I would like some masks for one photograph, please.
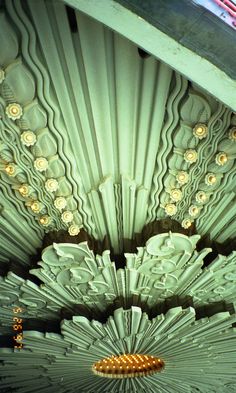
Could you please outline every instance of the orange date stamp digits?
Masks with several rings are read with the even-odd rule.
[[[12,338],[16,341],[15,342],[14,348],[23,348],[23,344],[18,341],[21,341],[23,338],[23,334],[22,329],[23,331],[23,324],[22,326],[23,319],[17,316],[14,316],[13,319],[12,329],[16,332],[18,333]],[[19,314],[23,312],[23,309],[20,307],[14,307],[13,309],[13,313],[15,314]]]

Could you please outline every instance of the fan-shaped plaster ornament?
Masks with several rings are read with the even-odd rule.
[[[13,379],[17,385],[19,393],[23,393],[31,387],[35,393],[59,391],[63,393],[78,391],[82,393],[124,392],[158,392],[162,393],[211,392],[211,388],[223,389],[222,378],[225,384],[231,384],[236,382],[235,369],[236,353],[232,351],[236,342],[236,333],[232,326],[236,319],[235,315],[231,316],[228,312],[216,314],[209,318],[197,319],[193,308],[186,308],[178,307],[170,309],[167,313],[158,315],[152,321],[138,306],[127,310],[120,308],[103,324],[95,320],[91,321],[84,317],[76,316],[69,320],[62,320],[61,325],[61,334],[49,333],[43,333],[36,331],[25,331],[23,340],[18,340],[23,343],[23,349],[0,349],[0,372],[2,376],[2,388],[10,387]]]

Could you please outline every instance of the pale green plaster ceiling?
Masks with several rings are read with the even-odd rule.
[[[199,86],[217,98],[236,111],[235,91],[236,87],[235,72],[235,57],[234,52],[229,53],[230,49],[234,50],[234,31],[223,23],[215,20],[200,8],[196,8],[194,17],[194,5],[191,1],[175,0],[168,2],[160,0],[63,0],[69,5],[100,21],[158,58],[189,79],[194,81]],[[224,64],[228,57],[230,64]],[[207,46],[203,40],[209,41]],[[177,19],[175,25],[174,14]],[[218,38],[218,45],[215,43]]]
[[[69,23],[65,5],[58,1],[30,1],[8,0],[0,11],[0,252],[0,338],[4,348],[0,350],[1,393],[62,392],[140,392],[145,391],[165,393],[230,393],[236,391],[235,311],[233,305],[235,301],[236,259],[234,252],[208,259],[211,248],[195,249],[201,236],[233,250],[235,235],[236,206],[235,201],[236,116],[228,107],[208,94],[192,83],[154,56],[142,57],[135,44],[79,11],[74,12],[77,27]],[[141,378],[107,379],[93,375],[91,365],[101,358],[112,355],[141,352],[164,358],[165,366],[163,373]],[[170,232],[153,236],[133,253],[128,247],[146,225],[159,220],[168,228],[168,218],[176,220],[189,236]],[[17,316],[23,320],[23,349],[13,349],[3,343],[11,336],[15,306],[21,310]],[[99,254],[84,242],[72,244],[82,227],[94,240],[106,242],[105,250]],[[56,242],[39,253],[46,233],[61,230],[66,231],[72,243]],[[123,262],[122,270],[118,268],[111,257],[118,253]]]
[[[114,315],[111,311],[107,322],[89,321],[85,316],[75,316],[70,320],[62,320],[61,325],[61,334],[25,330],[17,336],[19,346],[23,342],[25,347],[13,350],[9,348],[0,350],[0,370],[3,388],[14,387],[18,393],[35,392],[73,392],[77,389],[82,392],[154,392],[158,391],[162,393],[171,392],[234,392],[236,354],[235,350],[236,334],[232,324],[236,322],[236,316],[231,304],[235,297],[235,252],[227,257],[219,256],[207,268],[203,268],[203,259],[212,250],[204,248],[200,253],[195,250],[199,235],[189,237],[179,234],[170,233],[157,235],[148,240],[145,247],[139,247],[137,254],[126,253],[126,268],[116,270],[115,265],[110,259],[109,252],[105,250],[102,256],[95,255],[88,247],[86,242],[78,245],[66,244],[55,244],[46,248],[43,253],[40,268],[31,270],[32,274],[40,278],[43,283],[40,287],[29,280],[25,280],[10,272],[0,282],[2,300],[1,317],[3,334],[12,334],[12,314],[27,323],[32,317],[42,322],[61,320],[60,312],[64,307],[69,315],[78,315],[86,309],[97,319],[101,319],[102,314],[113,305]],[[93,363],[103,358],[122,353],[143,353],[159,357],[165,361],[164,372],[148,377],[129,379],[107,379],[96,376],[91,370]],[[143,312],[143,308],[157,316],[153,319]],[[176,298],[182,299],[182,307],[176,307]],[[39,385],[35,386],[35,381],[40,379]],[[191,296],[192,308],[188,303]],[[211,304],[211,311],[205,312]]]

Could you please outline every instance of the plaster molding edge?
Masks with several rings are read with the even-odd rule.
[[[236,86],[236,81],[232,79],[224,72],[207,60],[183,46],[176,41],[153,26],[144,19],[112,0],[78,0],[60,0],[68,5],[94,18],[124,36],[174,69],[218,99],[233,110],[236,110],[235,92]]]

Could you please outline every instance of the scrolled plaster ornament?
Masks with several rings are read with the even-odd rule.
[[[187,252],[191,254],[195,248],[197,242],[200,238],[200,236],[196,235],[189,237],[179,234],[174,234],[171,232],[154,236],[146,242],[146,247],[149,254],[157,256],[165,256],[180,252]]]
[[[213,304],[220,301],[233,302],[236,295],[234,282],[236,275],[235,265],[236,261],[236,252],[226,256],[220,256],[204,269],[203,264],[205,256],[212,250],[208,248],[196,252],[196,244],[200,237],[196,235],[189,237],[181,234],[169,232],[154,236],[147,241],[145,247],[139,247],[136,253],[125,253],[126,268],[116,270],[115,265],[110,259],[110,253],[107,249],[102,255],[95,255],[86,242],[75,244],[66,243],[54,244],[45,248],[42,254],[42,261],[38,263],[38,267],[29,271],[43,282],[43,287],[35,284],[29,280],[25,280],[11,273],[5,278],[0,276],[0,291],[3,296],[0,300],[0,311],[2,306],[6,312],[0,317],[10,329],[11,320],[3,316],[12,314],[12,305],[31,305],[31,315],[35,315],[38,311],[32,307],[33,303],[38,304],[42,318],[53,310],[59,312],[61,308],[66,308],[72,312],[76,312],[76,305],[80,304],[89,311],[96,313],[106,310],[109,305],[115,304],[119,307],[127,304],[132,297],[134,305],[141,306],[145,296],[145,303],[150,309],[161,306],[165,300],[177,296],[192,297],[194,305],[200,306]],[[7,302],[4,293],[9,293]]]
[[[49,278],[53,273],[55,282],[58,284],[53,286],[55,291],[62,291],[62,287],[73,288],[73,290],[70,294],[70,302],[74,303],[77,298],[81,303],[85,301],[87,306],[92,302],[93,306],[95,309],[100,302],[104,302],[102,309],[112,302],[118,295],[118,293],[115,294],[111,284],[112,280],[112,265],[107,256],[105,262],[105,255],[103,262],[103,257],[99,257],[100,262],[98,263],[92,251],[88,247],[86,242],[77,245],[69,244],[54,244],[54,246],[47,247],[43,253],[43,262],[38,263],[42,268],[33,270],[30,272],[46,283]],[[97,298],[93,298],[93,296],[98,296]]]
[[[232,302],[235,295],[235,287],[233,284],[236,277],[236,271],[235,267],[236,259],[236,252],[234,251],[227,257],[220,255],[209,265],[204,269],[199,277],[196,277],[190,288],[188,289],[188,293],[195,298],[195,304],[208,304],[212,302],[222,302],[220,301],[228,302]],[[210,282],[209,288],[206,288],[204,285],[205,280]]]
[[[62,285],[75,286],[73,285],[78,286],[78,285],[90,282],[94,277],[94,276],[93,272],[89,269],[84,267],[78,267],[75,265],[70,267],[70,268],[62,270],[58,275],[57,278],[57,282]]]

